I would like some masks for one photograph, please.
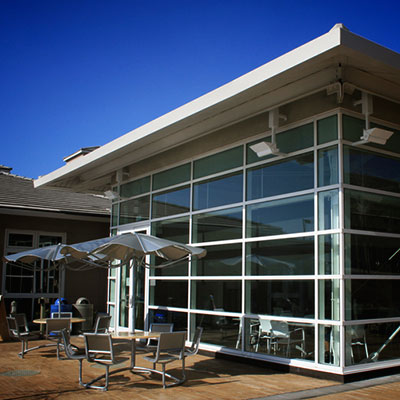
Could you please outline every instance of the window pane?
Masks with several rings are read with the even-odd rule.
[[[319,204],[318,205],[319,218],[318,220],[319,230],[335,229],[339,228],[339,199],[337,190],[330,190],[332,191],[320,192],[318,195]]]
[[[313,152],[299,157],[260,167],[248,170],[247,175],[247,200],[251,200],[264,197],[268,197],[281,194],[314,188],[314,175]]]
[[[334,234],[332,235],[322,235],[318,237],[319,254],[319,273],[323,275],[339,274],[339,234]]]
[[[221,280],[201,281],[192,281],[191,290],[191,308],[198,309],[219,311],[240,312],[241,310],[241,290],[242,286],[241,281],[223,281]]]
[[[388,361],[400,358],[400,347],[399,322],[391,322],[389,323],[357,325],[345,326],[345,332],[346,344],[345,348],[346,352],[346,365],[350,365],[370,363],[375,363],[379,361]]]
[[[200,342],[210,344],[232,348],[236,348],[239,335],[239,319],[234,317],[209,315],[192,314],[191,326],[201,326],[204,328]]]
[[[392,238],[375,236],[357,235],[345,234],[345,264],[346,274],[360,274],[383,275],[385,274],[396,275],[400,274],[400,242],[399,238]]]
[[[180,312],[165,310],[159,310],[149,309],[149,328],[151,323],[173,323],[173,331],[187,331],[187,312]]]
[[[305,360],[314,360],[314,326],[311,324],[298,324],[281,320],[277,321],[265,316],[258,319],[250,319],[246,318],[244,326],[245,334],[245,350],[247,351],[273,355],[278,357],[291,358],[295,358]]]
[[[314,318],[314,280],[286,280],[266,281],[256,280],[246,282],[246,312],[254,314],[263,314],[279,316],[288,316],[297,317]]]
[[[400,280],[364,279],[347,279],[345,282],[346,296],[346,320],[353,320],[368,319],[383,318],[400,317],[400,310],[398,306],[400,303]]]
[[[336,184],[338,183],[338,154],[337,147],[321,150],[318,151],[318,185],[319,187]]]
[[[52,245],[56,245],[60,243],[62,243],[63,240],[61,236],[39,235],[39,247],[43,247]]]
[[[319,348],[319,363],[324,364],[328,364],[332,365],[339,366],[340,354],[340,326],[320,325],[319,328],[319,338],[318,342]]]
[[[300,196],[286,199],[254,204],[247,207],[247,237],[276,235],[300,232],[309,232],[314,230],[314,203],[312,194],[305,196]]]
[[[222,240],[237,239],[242,237],[242,208],[235,208],[202,214],[193,215],[193,242],[195,243]]]
[[[319,318],[327,320],[340,320],[340,281],[336,279],[330,279],[328,280],[319,280]]]
[[[242,173],[238,173],[218,178],[208,180],[194,185],[193,194],[194,199],[193,204],[194,210],[197,210],[231,204],[241,202],[243,201],[243,177]]]
[[[356,118],[345,115],[344,114],[342,118],[343,128],[343,138],[350,141],[354,142],[359,141],[361,136],[363,135],[363,131],[365,128],[365,121],[361,119]]]
[[[157,190],[166,187],[170,186],[189,181],[191,174],[191,167],[190,163],[184,165],[173,168],[153,175],[153,190]]]
[[[246,243],[246,275],[301,275],[314,274],[314,237],[307,237],[305,238],[297,238]]]
[[[180,281],[176,281],[168,280],[164,281],[160,280],[150,280],[149,304],[152,305],[163,306],[188,308],[188,283],[186,280]]]
[[[201,159],[194,162],[194,179],[235,168],[243,165],[243,148],[244,147],[240,146],[235,148],[218,153]]]
[[[227,244],[229,245],[207,246],[203,247],[207,250],[207,255],[201,259],[195,258],[192,259],[192,276],[220,276],[224,275],[229,276],[242,274],[242,244]]]
[[[118,225],[118,219],[119,209],[119,205],[117,204],[113,204],[112,207],[112,226],[114,226]]]
[[[152,217],[155,218],[165,217],[171,215],[183,213],[190,211],[190,187],[186,187],[177,189],[155,194],[153,195],[152,206]]]
[[[318,144],[321,144],[329,142],[335,140],[337,140],[338,136],[338,120],[336,115],[330,117],[322,119],[317,122],[318,134]]]
[[[277,134],[276,137],[277,145],[280,151],[284,153],[287,153],[307,148],[313,146],[314,142],[314,133],[313,123],[308,124],[283,132]]]
[[[400,233],[400,200],[398,197],[384,196],[381,195],[351,190],[345,190],[345,228],[392,233]]]
[[[28,247],[33,247],[33,235],[31,234],[11,233],[10,233],[8,237],[8,244],[9,246]]]
[[[121,199],[125,199],[142,194],[146,193],[150,191],[150,178],[149,176],[121,185],[120,188],[120,195]]]
[[[354,185],[367,187],[400,193],[400,159],[392,158],[370,152],[352,148],[346,146],[344,149],[344,179],[345,183]]]
[[[119,224],[125,224],[149,219],[149,214],[150,198],[148,195],[143,197],[137,198],[120,203],[120,219]]]

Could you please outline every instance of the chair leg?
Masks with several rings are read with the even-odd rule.
[[[79,361],[79,384],[82,386],[86,386],[83,384],[82,371],[83,367],[82,366],[83,360],[81,359],[77,360]]]
[[[109,378],[109,367],[108,365],[104,366],[106,367],[105,385],[103,390],[106,391],[108,390]]]
[[[164,390],[166,388],[165,379],[165,365],[166,364],[162,363],[162,382]]]

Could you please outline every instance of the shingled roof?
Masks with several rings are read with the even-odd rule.
[[[35,189],[33,185],[33,179],[19,176],[10,173],[10,169],[0,168],[0,208],[6,208],[67,213],[99,215],[109,215],[111,204],[109,200],[100,196],[47,189]]]

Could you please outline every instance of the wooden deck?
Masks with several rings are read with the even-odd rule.
[[[20,342],[0,342],[0,399],[75,399],[79,398],[110,399],[180,399],[196,400],[205,399],[298,399],[302,398],[339,399],[400,399],[400,377],[385,381],[366,387],[354,384],[340,385],[335,382],[274,371],[270,369],[198,355],[187,359],[187,381],[181,386],[163,389],[160,377],[135,374],[125,371],[111,376],[108,392],[82,388],[78,384],[78,362],[71,360],[57,360],[54,347],[39,349],[26,354],[24,360],[17,357],[20,347]],[[87,381],[103,373],[104,369],[83,361],[83,378]],[[167,365],[167,370],[178,373],[180,363]],[[129,345],[121,343],[116,346],[128,356]],[[137,364],[150,367],[138,354]],[[82,338],[73,338],[74,343],[82,345]]]

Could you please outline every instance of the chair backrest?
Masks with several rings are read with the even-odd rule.
[[[271,321],[272,331],[274,336],[277,337],[288,337],[289,335],[289,326],[287,322],[283,321]]]
[[[64,348],[66,356],[71,359],[74,359],[75,353],[72,348],[70,341],[70,335],[67,329],[66,330],[65,328],[60,331],[61,332],[62,340],[64,344]]]
[[[12,316],[8,316],[7,318],[6,316],[8,327],[8,331],[9,329],[10,336],[16,337],[20,337],[20,332],[18,324],[16,318]]]
[[[54,312],[52,313],[51,314],[51,318],[72,318],[72,312]]]
[[[26,315],[25,313],[15,313],[17,314],[12,314],[12,315],[16,320],[20,333],[29,333],[29,329],[27,320]]]
[[[110,325],[111,319],[112,317],[109,315],[98,315],[96,319],[94,331],[94,333],[107,333]]]
[[[202,334],[203,330],[203,328],[201,327],[197,327],[195,331],[195,332],[192,344],[189,350],[190,355],[194,355],[198,352]]]
[[[114,355],[111,334],[107,333],[84,333],[86,354],[88,360],[91,361],[110,362],[114,362]]]
[[[261,317],[259,321],[260,323],[260,331],[263,333],[271,333],[272,329],[271,322],[271,320],[262,318]]]
[[[184,349],[186,336],[186,332],[162,332],[158,340],[157,351],[157,359],[161,353],[169,352],[174,353],[180,353],[180,357],[182,357],[184,353]]]
[[[150,326],[150,331],[153,332],[173,332],[173,328],[174,324],[172,323],[152,323]]]
[[[70,318],[47,318],[46,321],[46,336],[48,336],[53,332],[58,332],[64,329],[70,330],[71,326],[71,322]]]

